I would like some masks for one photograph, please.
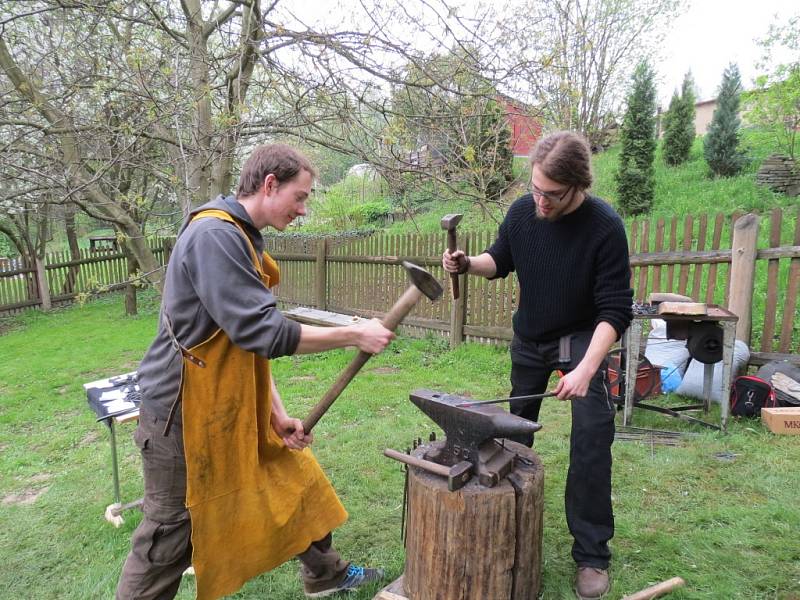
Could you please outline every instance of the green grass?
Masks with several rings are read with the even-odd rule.
[[[124,526],[116,530],[101,518],[112,499],[109,447],[106,428],[95,422],[85,400],[81,383],[134,369],[155,331],[158,308],[153,296],[142,295],[140,317],[125,317],[120,295],[111,295],[86,304],[45,314],[32,312],[0,323],[0,599],[110,599],[139,514],[128,512]],[[700,433],[680,447],[646,446],[626,441],[614,444],[614,494],[617,534],[612,543],[612,600],[678,574],[688,585],[670,596],[676,599],[796,599],[800,593],[800,515],[797,437],[772,435],[757,421],[733,422],[726,437],[657,414],[636,410],[635,425]],[[414,437],[427,435],[435,426],[406,399],[413,388],[426,387],[485,399],[507,393],[509,361],[504,348],[466,344],[453,351],[440,339],[421,340],[401,339],[367,365],[316,428],[315,452],[350,513],[350,519],[335,535],[336,545],[345,556],[361,563],[385,566],[392,578],[402,573],[404,552],[399,537],[403,479],[399,465],[382,457],[383,447],[406,448]],[[568,457],[569,414],[566,403],[546,401],[536,448],[545,465],[545,497],[542,599],[570,598],[573,566],[569,553],[571,542],[563,512],[563,490]],[[353,356],[351,351],[338,351],[321,356],[288,357],[274,361],[275,375],[289,411],[303,417]],[[234,598],[288,600],[302,597],[295,564],[290,563],[250,581]],[[133,426],[120,426],[121,480],[124,500],[140,496],[142,489],[138,455],[129,437]],[[179,598],[186,600],[195,594],[190,577],[182,585]],[[372,599],[375,588],[350,596],[355,600]],[[733,460],[721,460],[718,453],[733,453]]]

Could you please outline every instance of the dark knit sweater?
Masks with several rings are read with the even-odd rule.
[[[541,342],[550,341],[576,331],[592,330],[602,320],[613,326],[620,337],[631,321],[633,291],[630,286],[630,268],[627,241],[623,223],[612,207],[599,198],[588,196],[578,209],[553,222],[536,218],[535,202],[529,193],[513,203],[500,227],[497,239],[487,251],[494,259],[497,269],[495,277],[505,277],[512,271],[516,271],[520,286],[519,304],[513,318],[514,332],[525,340]]]

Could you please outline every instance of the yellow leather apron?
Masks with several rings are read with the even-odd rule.
[[[348,515],[310,450],[289,450],[271,427],[270,361],[238,347],[219,329],[205,341],[190,349],[190,353],[206,364],[202,367],[184,358],[181,398],[187,473],[187,505],[192,521],[193,565],[196,573],[197,599],[211,599],[235,592],[244,582],[289,560],[345,522]],[[254,265],[266,287],[278,284],[279,272],[276,262],[265,252],[262,262],[241,226],[226,211],[206,209],[192,219],[214,217],[230,222],[238,227],[250,246]]]

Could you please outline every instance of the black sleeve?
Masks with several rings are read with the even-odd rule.
[[[277,300],[270,290],[264,286],[255,269],[249,249],[242,235],[233,225],[222,223],[197,233],[187,250],[183,267],[201,303],[215,323],[226,333],[233,343],[248,351],[270,358],[293,354],[298,346],[300,337],[300,325],[284,317],[277,307]]]
[[[491,279],[507,277],[511,271],[515,270],[510,243],[508,235],[509,231],[512,211],[510,209],[499,228],[497,237],[492,245],[486,251],[494,260],[496,267],[496,273]]]
[[[606,238],[599,246],[595,259],[595,267],[596,277],[594,289],[594,297],[597,314],[595,325],[602,321],[608,322],[616,331],[619,339],[629,325],[632,319],[632,309],[633,291],[630,285],[631,274],[628,247],[624,226],[619,220]]]

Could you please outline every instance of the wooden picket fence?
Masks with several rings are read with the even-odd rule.
[[[362,316],[381,316],[387,311],[407,286],[405,271],[398,264],[407,259],[428,269],[439,281],[447,281],[439,258],[446,245],[445,232],[430,234],[379,234],[366,237],[303,237],[267,236],[267,250],[278,260],[283,274],[277,292],[283,307],[303,306]],[[641,303],[651,291],[670,291],[688,295],[699,301],[727,306],[731,280],[733,227],[741,213],[636,220],[628,225],[634,298]],[[779,354],[800,355],[800,319],[798,315],[798,289],[800,277],[800,208],[773,210],[760,218],[755,254],[755,282],[751,313],[750,344],[756,365]],[[436,303],[421,301],[404,323],[404,331],[413,335],[434,334],[450,338],[453,345],[465,340],[486,343],[507,343],[512,337],[511,321],[520,291],[514,278],[489,281],[478,277],[461,278],[461,299],[454,303],[448,292]],[[128,280],[126,260],[122,252],[82,252],[80,260],[71,260],[63,253],[49,254],[43,263],[54,303],[68,302],[76,296],[124,286]],[[42,305],[36,290],[36,266],[0,263],[0,315]],[[495,235],[493,231],[459,232],[459,246],[474,255],[492,244]],[[154,240],[150,245],[162,264],[165,254],[165,240]]]
[[[268,250],[281,264],[282,282],[277,293],[284,306],[305,306],[349,314],[378,317],[386,312],[408,284],[400,262],[406,259],[423,266],[442,282],[446,280],[440,257],[446,245],[445,232],[432,234],[381,234],[359,239],[328,238],[315,240],[281,237],[267,237]],[[634,299],[642,303],[652,291],[670,291],[691,296],[698,301],[727,306],[731,283],[732,243],[734,225],[742,213],[727,216],[722,214],[635,220],[628,225]],[[798,286],[800,274],[800,209],[775,209],[760,218],[755,255],[755,282],[752,303],[752,326],[748,336],[753,355],[750,361],[757,365],[780,355],[800,355],[800,319],[798,315]],[[439,303],[421,301],[404,323],[406,332],[421,334],[428,333],[450,337],[454,345],[464,340],[503,344],[512,338],[511,323],[520,289],[513,278],[490,281],[478,277],[461,278],[461,300],[455,304],[447,293]],[[475,255],[493,243],[494,231],[459,233],[459,247]]]
[[[83,295],[91,295],[121,289],[130,283],[126,256],[121,252],[113,250],[90,251],[89,249],[81,249],[79,258],[73,259],[67,251],[46,254],[41,264],[48,285],[50,302],[55,305],[68,303]],[[37,278],[37,265],[18,259],[0,259],[0,315],[12,314],[31,308],[42,308],[42,299]],[[170,239],[154,239],[147,242],[161,264],[163,264],[165,243],[169,245]]]

